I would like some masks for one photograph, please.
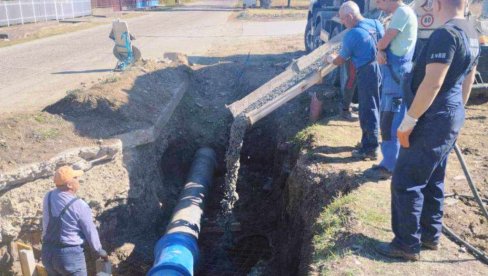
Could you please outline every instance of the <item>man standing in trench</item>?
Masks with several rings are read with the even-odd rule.
[[[360,9],[356,3],[352,1],[347,1],[342,4],[339,11],[339,16],[341,21],[349,30],[343,39],[340,53],[327,56],[327,62],[337,65],[343,65],[349,58],[356,68],[357,74],[357,82],[359,105],[359,120],[362,131],[361,148],[353,151],[353,156],[363,159],[377,160],[379,117],[379,93],[381,77],[379,65],[376,60],[377,48],[377,41],[383,37],[384,31],[382,24],[377,20],[364,18],[360,13]]]
[[[464,19],[465,0],[433,0],[433,12],[436,19],[444,24],[433,32],[418,58],[412,74],[407,74],[405,80],[407,85],[404,90],[408,111],[398,129],[397,133],[401,146],[398,159],[393,174],[391,187],[392,199],[392,229],[395,237],[391,243],[379,245],[376,250],[383,255],[415,261],[419,260],[420,247],[433,250],[438,250],[442,227],[444,192],[444,181],[448,156],[454,145],[465,120],[465,105],[468,99],[475,76],[476,68],[479,57],[479,45],[476,30],[468,20]],[[413,103],[408,100],[413,96]]]
[[[82,276],[87,275],[87,271],[83,247],[83,242],[87,241],[92,249],[102,258],[106,260],[108,259],[107,253],[102,248],[96,228],[93,222],[92,211],[86,202],[75,196],[80,186],[79,182],[77,178],[83,174],[83,171],[74,170],[68,166],[63,166],[56,170],[54,177],[54,181],[56,188],[48,192],[44,198],[43,207],[42,261],[50,276],[57,275],[69,275]]]
[[[413,10],[402,2],[402,0],[376,0],[377,7],[389,14],[393,14],[391,20],[383,38],[378,41],[378,61],[382,66],[382,88],[380,110],[380,128],[382,140],[381,147],[383,159],[378,165],[373,165],[373,167],[365,172],[366,176],[382,179],[386,179],[390,177],[395,166],[400,146],[398,141],[396,132],[404,116],[405,110],[405,106],[403,103],[403,94],[401,84],[404,74],[410,72],[412,68],[412,60],[415,48],[415,44],[417,39],[417,18]]]

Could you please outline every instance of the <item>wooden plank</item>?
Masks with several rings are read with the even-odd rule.
[[[235,117],[241,113],[253,103],[265,96],[270,92],[289,80],[306,68],[325,56],[327,54],[335,50],[339,47],[343,37],[347,31],[343,31],[332,39],[309,54],[301,57],[283,72],[266,83],[243,98],[227,106],[231,113]]]
[[[295,74],[292,69],[288,69],[283,72],[255,90],[243,98],[227,106],[227,107],[235,118],[238,115],[243,111],[250,105],[258,100],[274,89],[278,87],[283,83],[291,79]]]
[[[14,251],[18,254],[15,256],[14,255],[14,260],[19,260],[20,258],[20,251],[23,250],[31,250],[32,252],[33,248],[31,246],[25,243],[19,241],[16,241],[14,242],[15,246],[15,251],[13,248],[12,251]]]
[[[33,251],[31,250],[22,249],[19,253],[20,262],[23,276],[31,276],[35,275],[37,276],[36,267],[36,263],[34,257]]]
[[[48,276],[47,270],[46,269],[42,264],[38,263],[36,266],[37,276]]]
[[[309,54],[302,57],[295,62],[299,70],[300,71],[306,68],[314,63],[318,60],[324,58],[328,54],[332,52],[337,49],[340,45],[344,36],[347,31],[343,31],[321,46]]]
[[[324,76],[333,71],[337,66],[330,64],[321,70],[311,74],[307,78],[300,82],[278,97],[257,109],[254,110],[245,115],[249,120],[251,125],[263,118],[278,108],[285,103],[299,95],[305,91],[312,86],[321,81]]]

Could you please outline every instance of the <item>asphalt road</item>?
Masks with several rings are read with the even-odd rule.
[[[58,36],[51,37],[0,49],[0,113],[9,112],[39,110],[65,96],[67,91],[80,87],[80,83],[88,83],[105,78],[112,74],[116,61],[112,54],[113,41],[107,38],[112,26],[108,24],[90,29]],[[203,55],[217,43],[237,37],[278,36],[302,32],[305,22],[298,21],[279,24],[275,22],[229,22],[229,18],[234,10],[236,0],[212,0],[210,1],[198,2],[189,6],[162,12],[154,12],[147,15],[127,20],[130,31],[136,35],[137,39],[134,43],[141,50],[143,58],[162,58],[165,52],[180,52],[190,55]]]

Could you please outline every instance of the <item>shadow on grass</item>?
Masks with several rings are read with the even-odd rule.
[[[356,234],[349,235],[337,241],[340,246],[340,249],[333,253],[336,255],[345,255],[350,254],[358,256],[369,259],[374,261],[378,261],[386,263],[407,263],[411,262],[403,259],[387,257],[379,253],[374,249],[380,245],[387,243],[376,238],[367,236],[361,233],[354,233]],[[428,260],[422,259],[422,255],[419,263],[436,263],[440,264],[445,263],[461,263],[475,260],[475,258],[455,259]]]

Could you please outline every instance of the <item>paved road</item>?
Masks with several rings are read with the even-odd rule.
[[[0,112],[39,110],[65,96],[68,90],[79,87],[81,82],[89,83],[94,80],[102,79],[111,74],[116,61],[112,54],[113,43],[108,37],[111,28],[110,24],[91,29],[48,38],[0,49]],[[289,22],[278,27],[277,22],[265,22],[261,23],[228,21],[237,0],[210,0],[170,11],[158,12],[128,20],[130,29],[137,37],[135,44],[142,52],[144,58],[161,58],[164,52],[181,52],[191,55],[202,55],[220,41],[238,36],[250,37],[295,34],[303,31],[304,21]]]

